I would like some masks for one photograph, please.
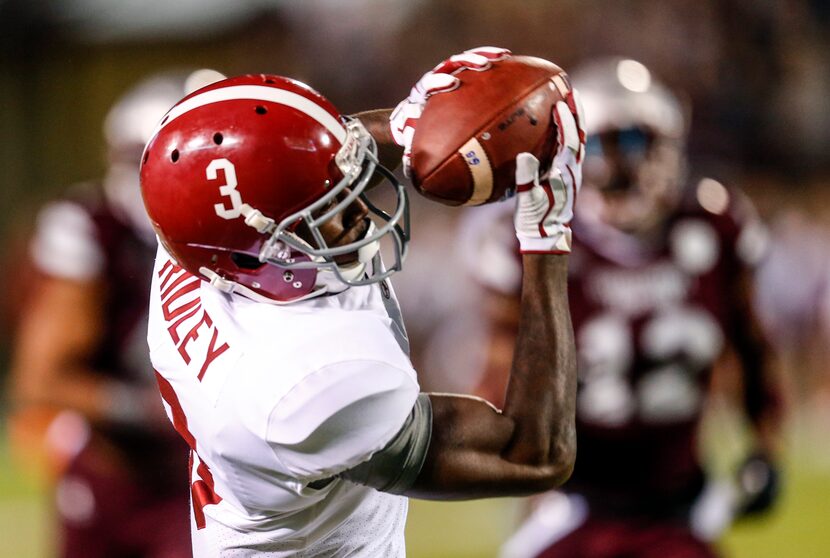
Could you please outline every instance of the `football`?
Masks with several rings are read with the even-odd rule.
[[[412,150],[411,177],[414,185],[426,197],[448,205],[478,205],[501,199],[515,184],[515,156],[522,152],[530,152],[540,160],[542,171],[549,167],[554,152],[557,134],[551,111],[558,101],[563,100],[570,87],[565,73],[558,66],[541,58],[512,55],[492,63],[492,67],[484,71],[465,69],[454,74],[460,79],[459,86],[451,91],[433,94],[427,100],[413,137]]]

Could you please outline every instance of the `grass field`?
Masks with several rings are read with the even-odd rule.
[[[720,544],[724,557],[742,558],[830,558],[830,472],[792,463],[787,469],[788,482],[777,512],[773,516],[735,526]],[[409,555],[416,558],[481,558],[493,556],[498,545],[508,534],[516,516],[518,501],[489,501],[472,503],[450,504],[412,501],[407,535]]]
[[[736,527],[727,536],[721,545],[725,556],[737,558],[830,558],[830,467],[819,457],[822,452],[814,452],[815,444],[800,443],[791,455],[786,470],[786,489],[776,514],[769,518]],[[412,501],[407,532],[408,556],[416,558],[482,558],[494,556],[499,544],[508,535],[516,520],[520,502],[508,499],[461,503],[439,503]],[[48,495],[25,475],[12,468],[4,445],[0,445],[0,558],[50,558],[51,544]]]

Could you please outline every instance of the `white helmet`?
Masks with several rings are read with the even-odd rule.
[[[190,72],[174,71],[155,74],[143,80],[127,91],[110,109],[104,121],[103,130],[104,136],[111,155],[118,159],[138,151],[138,155],[134,157],[137,165],[144,147],[150,138],[157,123],[171,107],[187,94],[199,88],[224,78],[221,73],[208,69]]]
[[[139,165],[142,152],[156,125],[171,107],[189,93],[224,78],[221,73],[209,68],[193,71],[172,71],[155,74],[141,81],[125,93],[112,107],[104,120],[103,133],[107,146],[109,167],[103,181],[105,193],[110,206],[150,242],[155,242],[155,236],[145,212],[139,186]]]
[[[570,73],[571,80],[580,93],[586,117],[585,125],[587,134],[591,135],[609,130],[642,127],[652,130],[655,134],[669,138],[682,139],[687,131],[686,115],[683,106],[675,95],[654,77],[646,66],[632,59],[615,57],[592,61]]]
[[[588,136],[583,176],[584,192],[582,206],[583,222],[598,221],[626,232],[644,234],[657,230],[657,226],[680,200],[686,169],[684,146],[688,125],[683,105],[669,89],[660,83],[644,65],[634,60],[616,57],[601,59],[587,63],[570,74],[574,87],[579,90],[584,108],[586,132]]]

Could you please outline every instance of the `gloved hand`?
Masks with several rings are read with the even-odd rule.
[[[459,80],[455,74],[466,69],[477,71],[484,71],[490,68],[493,61],[500,60],[510,55],[510,50],[496,47],[478,47],[450,57],[422,76],[411,90],[409,96],[398,104],[390,116],[390,127],[394,141],[404,148],[403,163],[404,175],[410,176],[412,142],[417,124],[427,100],[432,95],[453,90],[458,86]]]
[[[756,452],[747,457],[737,471],[736,479],[739,489],[737,512],[737,518],[757,516],[767,512],[773,507],[780,493],[780,474],[775,464],[764,452]]]
[[[571,252],[571,234],[570,223],[573,217],[574,204],[581,184],[586,135],[583,126],[584,118],[578,92],[572,89],[564,101],[558,102],[552,110],[558,133],[557,148],[550,169],[540,178],[540,161],[530,153],[520,153],[516,159],[517,206],[514,218],[514,224],[522,253],[564,254]]]

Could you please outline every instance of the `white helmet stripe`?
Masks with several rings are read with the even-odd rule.
[[[346,130],[338,119],[312,100],[293,92],[271,87],[255,85],[238,85],[208,91],[190,98],[171,109],[157,126],[151,137],[155,136],[162,128],[187,112],[206,105],[223,101],[247,99],[265,101],[285,105],[304,113],[326,128],[342,144],[346,138]]]

